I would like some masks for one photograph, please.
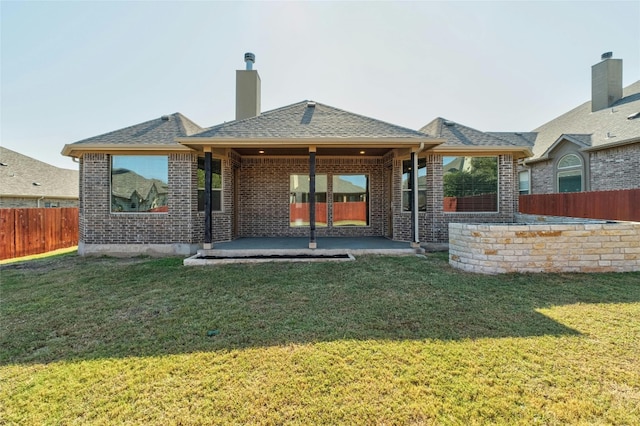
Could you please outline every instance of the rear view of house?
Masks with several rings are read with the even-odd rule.
[[[384,237],[417,245],[423,242],[447,242],[448,222],[511,222],[517,210],[517,161],[530,155],[529,142],[481,132],[440,117],[417,131],[353,113],[320,102],[305,100],[262,113],[261,108],[261,78],[253,67],[254,55],[246,54],[247,69],[236,71],[236,120],[202,129],[179,112],[64,146],[63,154],[80,159],[80,253],[134,254],[139,253],[190,254],[219,242],[248,237],[309,237],[309,248],[317,247],[317,237]]]

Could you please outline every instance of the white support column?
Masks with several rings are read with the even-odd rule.
[[[419,232],[418,209],[419,202],[418,191],[418,156],[416,152],[412,151],[411,154],[411,171],[410,175],[411,181],[411,196],[412,208],[411,212],[412,232],[412,247],[419,247]]]

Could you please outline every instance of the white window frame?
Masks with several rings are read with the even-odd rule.
[[[530,170],[526,169],[528,170],[523,170],[519,172],[518,173],[518,191],[520,195],[527,195],[531,194],[531,174]],[[527,183],[528,187],[523,191],[522,187],[521,186],[522,181],[519,177],[523,174],[527,174]]]
[[[580,191],[570,191],[573,192],[583,192],[585,187],[584,180],[584,162],[583,158],[579,155],[575,153],[567,153],[561,157],[557,163],[556,170],[556,184],[557,192],[560,193],[560,178],[562,177],[575,176],[575,172],[579,172],[580,178]],[[566,166],[560,166],[565,159],[569,159],[570,157],[574,157],[579,160],[579,164],[575,164]],[[570,192],[568,191],[562,191],[565,192]]]

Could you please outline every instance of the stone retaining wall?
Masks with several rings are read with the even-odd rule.
[[[640,222],[621,222],[609,223],[601,223],[480,224],[449,223],[449,261],[452,266],[467,271],[488,274],[519,272],[621,272],[640,271]]]

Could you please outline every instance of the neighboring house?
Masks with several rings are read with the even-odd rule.
[[[612,190],[640,188],[640,80],[623,89],[622,85],[622,59],[612,59],[610,52],[602,56],[602,61],[592,67],[592,99],[523,136],[533,142],[533,157],[524,161],[519,173],[520,193],[527,194]]]
[[[77,170],[59,168],[0,146],[0,208],[54,207],[77,207],[79,198],[78,179],[79,174]]]
[[[260,76],[251,66],[252,58],[246,56],[247,69],[236,72],[236,120],[204,129],[177,113],[64,146],[63,154],[80,159],[80,254],[132,254],[139,253],[190,254],[203,247],[208,249],[216,242],[245,237],[309,237],[309,247],[316,247],[316,237],[353,237],[380,236],[411,243],[448,241],[448,222],[512,222],[517,211],[517,162],[531,154],[530,144],[511,141],[512,133],[502,137],[485,133],[439,118],[418,131],[376,120],[313,101],[304,101],[266,112],[260,110]]]

